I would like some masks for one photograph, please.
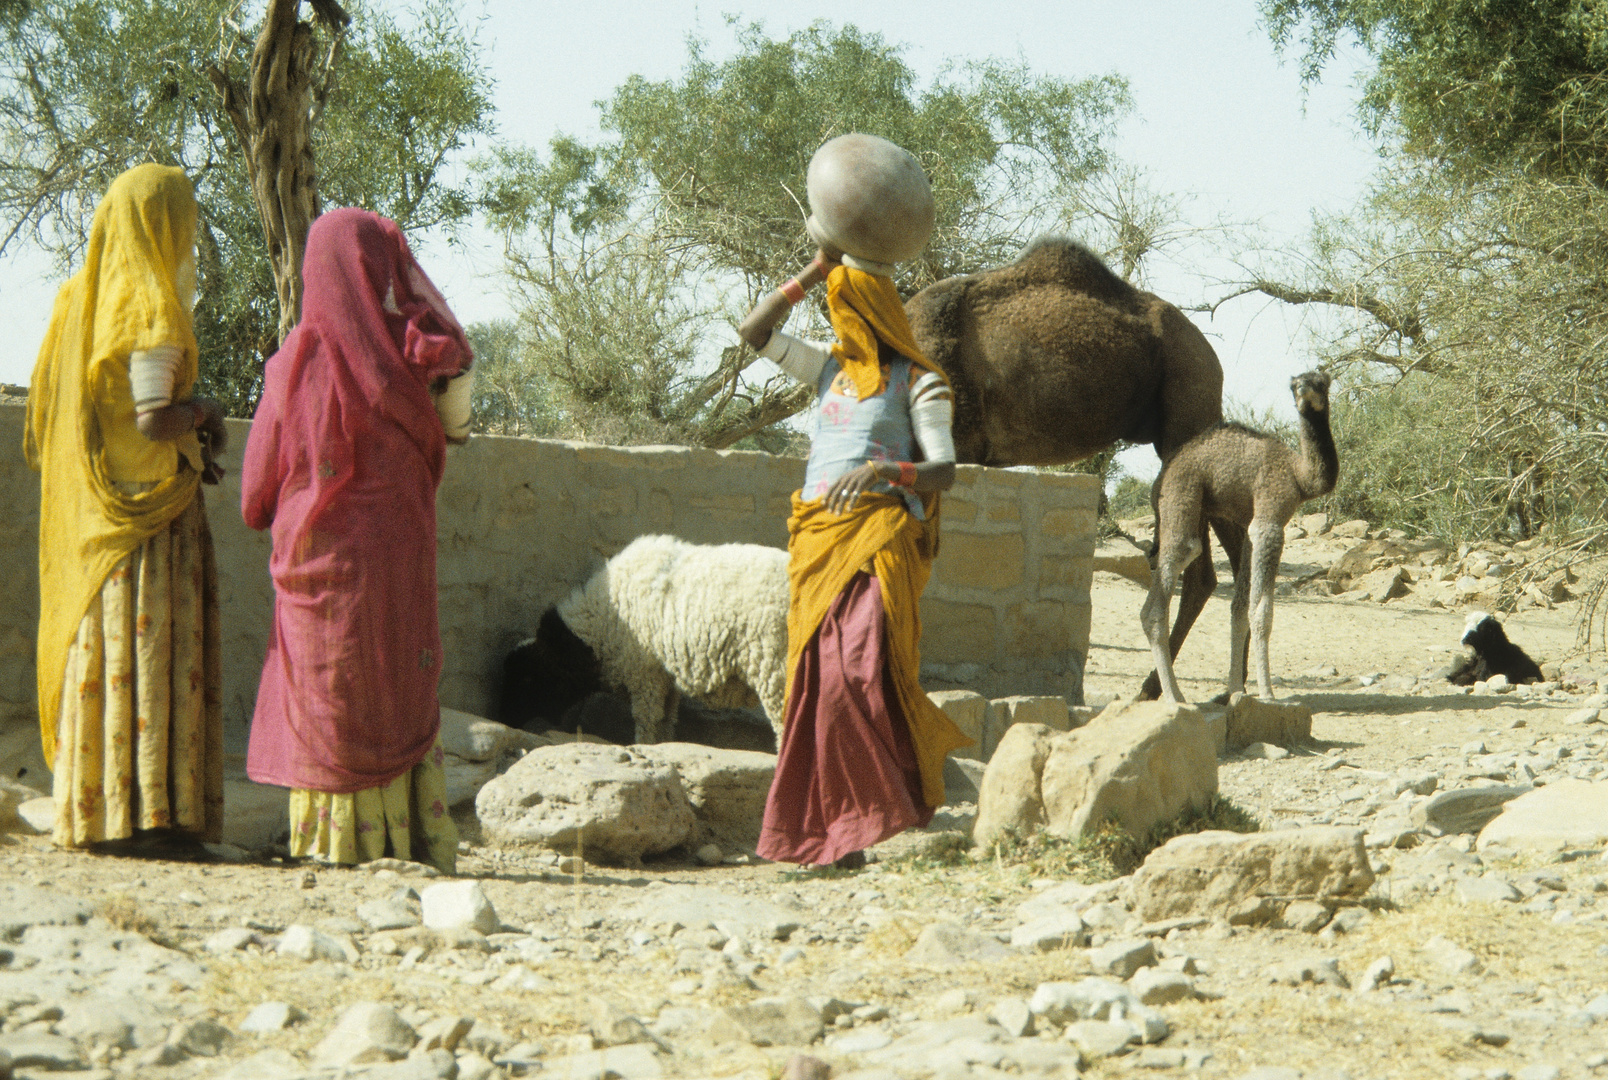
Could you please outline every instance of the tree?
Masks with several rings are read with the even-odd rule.
[[[280,340],[279,295],[240,135],[208,73],[211,64],[227,73],[237,52],[250,48],[255,35],[239,23],[240,0],[194,0],[181,17],[155,0],[13,0],[0,6],[0,256],[21,242],[50,250],[63,273],[78,259],[94,207],[112,178],[142,160],[181,166],[193,178],[199,205],[196,329],[201,348],[203,390],[221,399],[233,415],[250,415],[260,389],[262,364]],[[474,137],[491,132],[490,81],[473,39],[447,0],[429,0],[405,29],[378,12],[365,11],[343,41],[329,78],[308,85],[318,157],[317,191],[326,204],[365,206],[393,218],[409,231],[462,220],[473,210],[467,186],[447,177],[447,168]],[[335,39],[322,22],[286,33],[313,57],[330,58]]]
[[[1343,39],[1355,40],[1377,63],[1363,85],[1362,115],[1375,135],[1399,140],[1411,156],[1458,165],[1518,167],[1554,175],[1577,175],[1600,185],[1608,180],[1608,34],[1604,34],[1601,5],[1592,0],[1262,0],[1261,9],[1275,44],[1286,50],[1300,40],[1302,78],[1315,82]]]
[[[1022,64],[982,61],[952,65],[923,87],[896,47],[853,27],[818,23],[784,38],[769,38],[757,24],[739,28],[737,54],[718,62],[694,39],[681,75],[660,83],[632,77],[601,108],[606,139],[596,145],[556,138],[544,156],[530,150],[508,150],[486,163],[486,206],[506,241],[509,271],[527,298],[521,327],[534,362],[561,388],[565,409],[579,429],[595,431],[607,415],[626,438],[672,439],[722,448],[762,435],[809,403],[810,393],[754,365],[754,354],[734,345],[705,360],[710,334],[814,254],[803,230],[804,170],[818,145],[835,135],[856,129],[883,135],[917,154],[933,183],[938,222],[924,255],[900,268],[897,284],[907,294],[939,278],[1008,261],[1032,235],[1059,222],[1070,192],[1108,163],[1104,143],[1129,104],[1125,82],[1114,76],[1075,80],[1036,75]],[[794,319],[819,331],[823,310],[808,305]]]

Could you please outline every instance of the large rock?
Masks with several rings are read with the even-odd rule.
[[[1477,833],[1502,812],[1507,803],[1532,790],[1530,785],[1487,784],[1474,787],[1442,791],[1413,806],[1410,812],[1410,819],[1415,828],[1424,829],[1432,827],[1448,834]]]
[[[376,1002],[359,1002],[347,1008],[335,1026],[313,1051],[312,1065],[318,1070],[391,1061],[405,1057],[417,1040],[415,1030],[390,1006]]]
[[[1353,589],[1362,594],[1356,598],[1380,603],[1408,595],[1410,589],[1406,573],[1400,565],[1382,568],[1365,574],[1352,582]]]
[[[1479,850],[1495,844],[1507,847],[1539,849],[1597,847],[1608,841],[1608,784],[1576,779],[1564,779],[1521,795],[1504,804],[1500,813],[1481,830],[1477,843]]]
[[[1288,748],[1293,748],[1310,742],[1312,718],[1311,709],[1299,701],[1270,701],[1245,693],[1236,693],[1230,699],[1225,717],[1224,748],[1236,751],[1257,742]]]
[[[648,760],[675,768],[698,823],[696,842],[711,840],[732,846],[752,848],[758,840],[765,804],[775,769],[776,756],[754,751],[722,749],[688,743],[665,743],[634,748]]]
[[[487,898],[478,881],[461,880],[434,884],[424,889],[420,895],[422,922],[429,929],[443,931],[471,929],[487,935],[497,932],[500,924],[491,901]]]
[[[1215,831],[1179,836],[1152,852],[1131,880],[1131,898],[1135,912],[1147,922],[1189,916],[1223,918],[1232,923],[1261,924],[1277,918],[1289,902],[1301,899],[1330,905],[1364,896],[1374,881],[1361,830],[1338,827],[1311,827],[1252,834]]]
[[[710,1030],[709,1037],[716,1042],[746,1041],[758,1046],[807,1046],[822,1035],[824,1029],[820,1011],[800,997],[770,997],[728,1006]]]
[[[913,946],[904,954],[907,961],[940,967],[948,967],[972,962],[996,960],[1009,955],[1009,949],[994,937],[980,934],[950,922],[935,922],[923,929]]]
[[[992,844],[1012,831],[1021,836],[1031,835],[1046,824],[1040,779],[1057,733],[1048,727],[1024,724],[1011,728],[987,764],[980,790],[973,839],[980,847]]]
[[[537,748],[526,754],[504,774],[486,783],[475,800],[476,812],[487,838],[495,843],[543,845],[566,852],[579,851],[596,861],[632,863],[683,844],[692,836],[696,818],[675,767],[653,761],[631,748],[581,743]]]
[[[1200,712],[1192,706],[1157,702],[1114,702],[1082,728],[1058,734],[1040,725],[1020,724],[1010,729],[986,771],[973,840],[986,847],[1010,829],[1025,837],[1041,826],[1056,836],[1073,837],[1110,819],[1138,837],[1192,808],[1205,810],[1217,790],[1216,746]]]
[[[482,787],[498,773],[496,760],[478,761],[465,760],[446,753],[443,763],[443,768],[447,806],[454,808],[473,801]]]

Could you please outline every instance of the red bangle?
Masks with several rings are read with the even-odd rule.
[[[805,298],[805,290],[796,277],[789,279],[780,286],[779,290],[790,303],[796,305]]]

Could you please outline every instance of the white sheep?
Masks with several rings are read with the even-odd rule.
[[[670,536],[641,536],[612,558],[586,582],[543,615],[535,637],[519,645],[505,662],[501,717],[504,723],[526,727],[534,721],[556,722],[568,709],[599,689],[624,689],[630,695],[636,743],[656,743],[672,736],[681,693],[721,707],[752,705],[756,696],[780,740],[785,704],[788,592],[786,551],[752,544],[695,545]]]

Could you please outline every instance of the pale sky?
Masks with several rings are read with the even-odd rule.
[[[1324,83],[1303,93],[1293,62],[1280,62],[1258,21],[1253,0],[1084,0],[1078,3],[1006,2],[968,5],[897,0],[870,5],[827,0],[801,5],[716,2],[600,0],[564,5],[515,0],[488,0],[479,28],[489,49],[500,138],[544,147],[553,134],[596,135],[596,104],[633,73],[655,80],[675,77],[684,65],[689,33],[709,40],[708,55],[718,58],[734,50],[726,14],[759,21],[776,37],[816,19],[855,24],[906,47],[905,58],[922,79],[930,78],[947,60],[1022,58],[1038,73],[1074,78],[1114,72],[1128,78],[1136,107],[1111,148],[1124,160],[1147,171],[1157,188],[1190,198],[1189,215],[1201,221],[1223,218],[1258,226],[1263,245],[1292,246],[1305,236],[1313,212],[1343,212],[1355,206],[1378,159],[1354,123],[1356,56],[1342,54]],[[1315,315],[1249,296],[1226,304],[1213,318],[1193,316],[1215,345],[1224,366],[1226,395],[1294,417],[1286,386],[1290,376],[1311,366],[1305,322]],[[0,382],[27,383],[58,282],[40,277],[48,265],[36,254],[0,260],[0,311],[9,329],[0,352]],[[466,323],[511,313],[499,276],[499,252],[481,233],[459,247],[429,236],[419,245],[422,260]],[[1233,250],[1191,259],[1188,271],[1159,265],[1149,285],[1181,307],[1220,297],[1226,290],[1208,279],[1231,274]],[[383,5],[405,13],[410,5],[392,0]]]

